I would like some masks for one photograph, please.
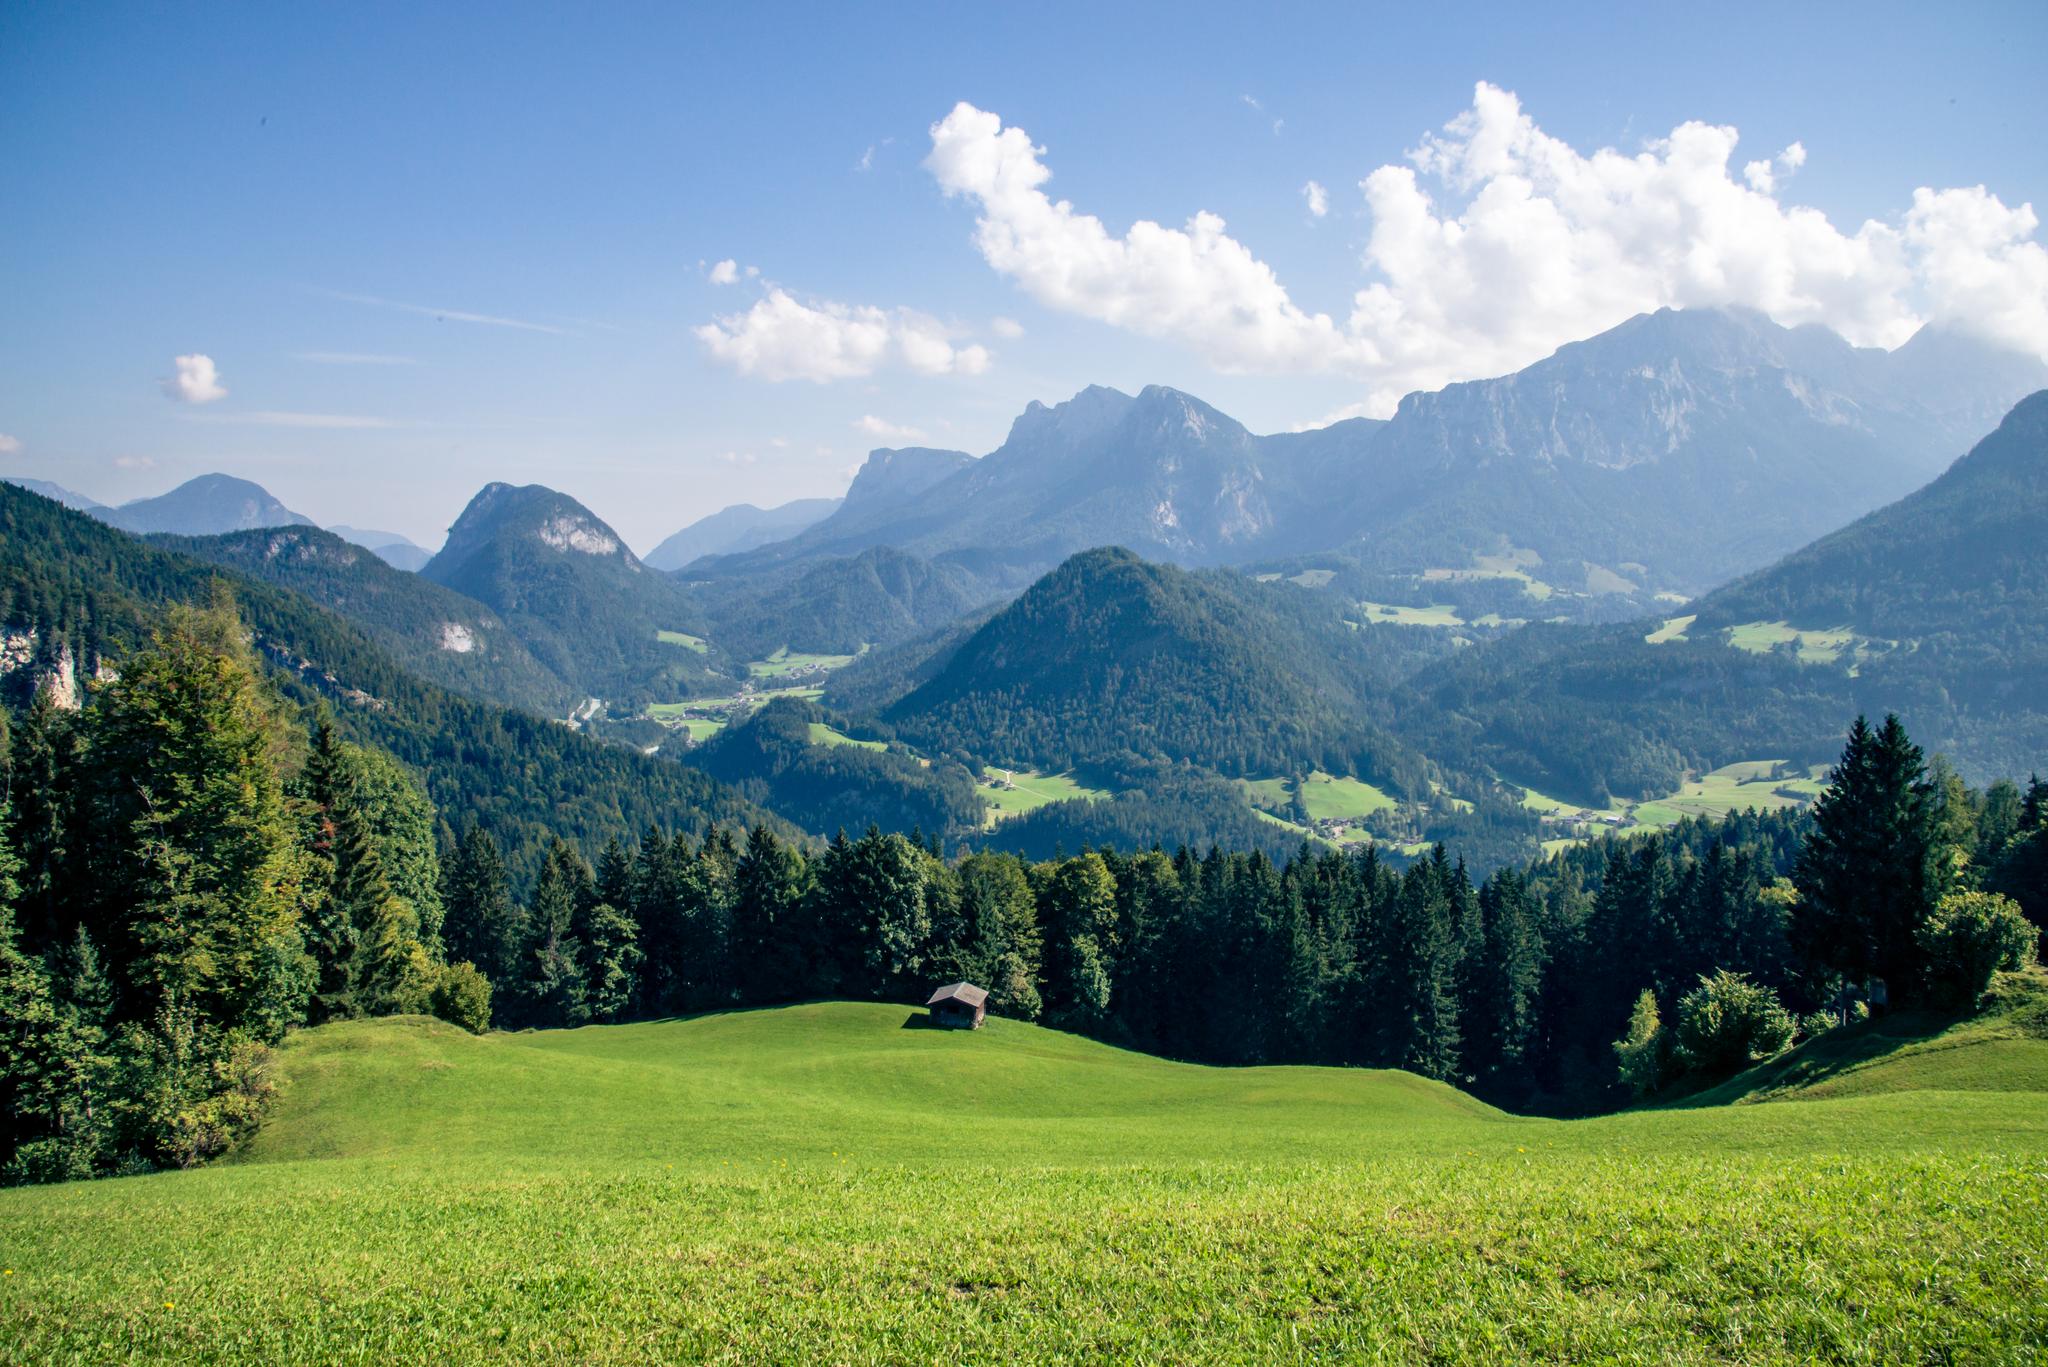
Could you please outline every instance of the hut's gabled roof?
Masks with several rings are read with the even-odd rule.
[[[959,982],[937,988],[925,1004],[931,1006],[947,1001],[957,1001],[970,1007],[979,1008],[984,1006],[987,996],[986,989],[965,982]]]

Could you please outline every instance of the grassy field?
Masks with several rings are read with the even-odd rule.
[[[812,722],[809,726],[809,739],[812,744],[827,745],[846,745],[878,751],[887,750],[887,744],[881,741],[857,739],[846,735],[824,723]]]
[[[1373,624],[1437,627],[1453,627],[1465,625],[1455,606],[1444,604],[1421,607],[1361,601],[1357,605],[1363,621]]]
[[[1694,816],[1721,817],[1732,811],[1753,808],[1768,810],[1805,805],[1822,792],[1822,785],[1802,772],[1781,780],[1769,777],[1779,762],[1764,760],[1732,763],[1684,784],[1676,795],[1635,805],[1633,815],[1640,824],[1661,826],[1675,824],[1681,818]]]
[[[2048,1045],[2020,1011],[1938,1035],[1820,1042],[1722,1099],[1793,1098],[1560,1122],[1516,1119],[1411,1074],[1321,1069],[1212,1069],[1168,1063],[1002,1019],[968,1036],[909,1028],[907,1007],[834,1003],[630,1026],[474,1038],[425,1019],[335,1025],[296,1036],[285,1049],[286,1100],[252,1149],[234,1163],[196,1172],[0,1193],[0,1353],[9,1361],[978,1361],[2022,1361],[2048,1343]]]
[[[1809,771],[1792,771],[1786,778],[1771,778],[1781,762],[1773,760],[1757,760],[1732,763],[1683,784],[1677,794],[1638,803],[1613,798],[1606,809],[1590,809],[1525,787],[1521,805],[1540,814],[1565,813],[1590,810],[1621,815],[1634,828],[1659,828],[1671,826],[1688,817],[1720,818],[1734,811],[1752,808],[1768,810],[1805,805],[1821,793],[1823,785]],[[1545,840],[1543,845],[1546,855],[1577,841],[1577,837]]]
[[[976,789],[988,807],[987,819],[990,823],[1031,811],[1048,803],[1079,798],[1096,799],[1113,796],[1108,790],[1088,786],[1071,773],[1047,774],[1027,769],[1007,770],[988,768]],[[1009,775],[1012,787],[1006,789],[1000,786],[1004,775]]]
[[[1659,629],[1644,636],[1646,643],[1659,644],[1677,640],[1686,640],[1688,631],[1697,618],[1697,613],[1673,617],[1665,620]]]
[[[703,638],[679,632],[663,630],[657,632],[658,639],[664,643],[681,646],[699,653],[708,653],[709,646],[707,641]]]
[[[1310,818],[1316,820],[1361,820],[1374,812],[1393,808],[1396,804],[1391,797],[1375,786],[1356,779],[1315,771],[1302,780],[1301,795]],[[1295,796],[1293,784],[1288,778],[1275,778],[1244,781],[1254,795],[1255,804],[1281,810],[1290,810]]]
[[[806,671],[828,672],[840,668],[858,658],[858,654],[836,655],[812,654],[790,651],[785,647],[777,650],[766,659],[750,662],[748,668],[750,675],[757,678],[775,678]]]

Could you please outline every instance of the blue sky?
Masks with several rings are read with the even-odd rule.
[[[1888,345],[1925,319],[1986,328],[2020,349],[2048,350],[2048,256],[2022,205],[2048,206],[2048,5],[1910,6],[1121,8],[586,7],[38,5],[0,9],[0,467],[119,502],[216,468],[258,480],[317,520],[394,528],[430,545],[484,481],[544,482],[580,497],[639,548],[718,506],[838,492],[869,447],[913,440],[986,452],[1030,399],[1058,401],[1088,383],[1184,387],[1263,431],[1384,408],[1402,390],[1500,371],[1655,303],[1750,303]],[[1740,130],[1731,155],[1712,132],[1673,138],[1688,121]],[[941,166],[930,131],[962,105]]]

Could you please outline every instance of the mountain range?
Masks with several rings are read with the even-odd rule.
[[[643,558],[650,567],[665,571],[678,571],[704,556],[734,553],[791,537],[833,513],[844,501],[839,498],[814,498],[797,500],[764,510],[752,504],[733,505],[700,519],[668,537]]]
[[[706,574],[731,575],[884,545],[961,565],[993,583],[1017,586],[1078,550],[1109,543],[1182,565],[1253,564],[1332,554],[1375,570],[1447,581],[1499,577],[1562,591],[1553,613],[1575,596],[1693,594],[1769,561],[1927,481],[1983,434],[2015,400],[2048,382],[2048,367],[1956,333],[1927,329],[1895,352],[1854,348],[1824,327],[1783,328],[1756,312],[1701,309],[1643,315],[1510,376],[1407,397],[1391,420],[1352,419],[1313,431],[1261,436],[1191,395],[1156,386],[1132,396],[1095,386],[1056,406],[1030,405],[998,449],[983,458],[922,450],[874,452],[840,510],[788,540],[703,563]],[[864,482],[889,490],[887,498],[859,498]]]

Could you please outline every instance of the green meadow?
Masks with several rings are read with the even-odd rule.
[[[699,653],[708,653],[709,643],[703,638],[685,633],[666,630],[657,631],[657,637],[661,642],[680,646]]]
[[[804,671],[828,672],[842,667],[858,658],[858,654],[835,655],[794,652],[783,646],[763,660],[752,661],[747,666],[750,676],[758,678],[777,678]]]
[[[1390,809],[1396,805],[1392,797],[1374,785],[1346,776],[1335,776],[1319,770],[1307,775],[1299,784],[1299,795],[1311,820],[1360,821],[1375,812]],[[1291,811],[1297,792],[1297,785],[1287,777],[1243,781],[1255,806],[1269,816],[1278,811]]]
[[[811,743],[821,745],[843,745],[879,751],[887,750],[887,744],[881,741],[857,739],[846,735],[825,723],[813,722],[809,724],[808,736]]]
[[[476,1037],[420,1017],[332,1025],[292,1036],[281,1053],[286,1090],[274,1117],[245,1154],[209,1169],[0,1193],[0,1358],[10,1362],[1071,1362],[1076,1361],[2013,1362],[2040,1359],[2048,1333],[2048,1046],[2038,977],[2013,987],[1994,1015],[1946,1030],[1908,1020],[1840,1031],[1689,1105],[1572,1122],[1516,1118],[1409,1073],[1311,1068],[1218,1069],[1167,1062],[1004,1019],[972,1034],[924,1030],[907,1006],[825,1003],[633,1025]]]
[[[976,789],[988,808],[989,823],[1034,810],[1049,803],[1074,799],[1097,799],[1112,796],[1108,790],[1089,786],[1071,773],[1047,774],[1028,769],[1006,770],[988,768]],[[1002,779],[1007,774],[1011,787],[1002,787]]]

